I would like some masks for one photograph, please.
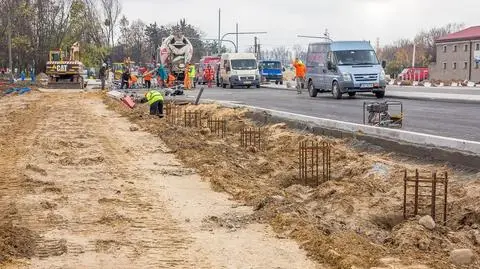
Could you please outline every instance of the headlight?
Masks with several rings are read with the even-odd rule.
[[[380,80],[385,80],[385,74],[384,70],[382,70],[379,77],[380,77]]]
[[[343,75],[343,80],[346,81],[351,81],[352,80],[351,75],[350,73],[345,73],[341,74]]]

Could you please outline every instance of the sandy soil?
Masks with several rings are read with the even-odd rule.
[[[294,238],[311,257],[334,268],[442,268],[454,268],[449,259],[450,250],[461,248],[471,248],[477,257],[477,261],[463,268],[479,268],[480,241],[478,243],[480,220],[480,173],[470,170],[394,154],[356,140],[337,140],[289,130],[283,124],[263,125],[266,141],[264,150],[250,147],[246,150],[239,146],[240,130],[246,126],[255,126],[246,116],[247,111],[240,109],[228,109],[213,105],[188,106],[183,108],[192,111],[201,111],[204,128],[184,128],[181,117],[176,124],[170,124],[166,120],[152,119],[146,114],[148,108],[142,104],[132,111],[109,99],[105,99],[109,107],[121,113],[140,126],[142,130],[159,135],[182,162],[192,168],[209,181],[213,189],[230,194],[236,200],[255,208],[255,212],[251,215],[237,216],[228,215],[210,219],[205,223],[226,226],[240,226],[252,223],[266,223],[271,225],[280,238]],[[439,225],[432,232],[418,223],[419,216],[406,220],[402,217],[403,191],[403,173],[405,169],[429,173],[434,170],[449,172],[448,222],[446,226]],[[307,139],[315,139],[332,142],[332,179],[316,187],[304,186],[298,177],[298,143]],[[211,116],[228,120],[228,134],[223,140],[205,128],[206,119]],[[429,214],[421,211],[420,215]]]
[[[230,195],[213,192],[208,183],[202,181],[196,170],[184,166],[158,136],[140,130],[118,114],[108,110],[98,95],[89,93],[60,94],[35,92],[21,96],[9,96],[0,98],[0,175],[0,268],[328,268],[308,259],[305,252],[293,241],[280,238],[268,225],[244,221],[254,213],[250,207],[232,200]]]

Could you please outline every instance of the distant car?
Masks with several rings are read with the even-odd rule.
[[[276,83],[274,84],[283,84],[283,71],[285,70],[282,66],[281,62],[279,61],[269,60],[259,61],[259,66],[260,74],[262,78],[262,81],[266,82],[270,82],[272,81]]]
[[[427,80],[429,76],[429,72],[428,67],[408,67],[410,68],[405,68],[398,76],[400,80],[419,81]]]

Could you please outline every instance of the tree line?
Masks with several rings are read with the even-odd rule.
[[[379,59],[387,61],[386,73],[395,76],[399,74],[403,69],[412,66],[413,54],[413,48],[415,44],[415,51],[416,49],[415,58],[415,67],[427,67],[432,63],[436,61],[436,49],[435,40],[441,37],[457,31],[461,30],[466,26],[462,23],[451,23],[441,27],[436,27],[419,32],[413,39],[402,39],[398,40],[392,44],[377,49],[378,57]]]
[[[155,49],[161,44],[163,38],[167,37],[175,31],[181,31],[189,38],[194,48],[194,60],[198,61],[203,55],[219,53],[217,43],[203,40],[204,32],[182,19],[178,23],[161,25],[156,22],[147,24],[140,20],[129,21],[122,13],[122,7],[119,0],[0,0],[0,64],[0,68],[9,66],[9,55],[8,50],[9,40],[11,40],[13,68],[20,70],[28,70],[33,67],[38,73],[44,71],[50,49],[61,49],[68,52],[73,43],[80,42],[80,58],[86,67],[98,67],[104,61],[108,60],[112,62],[121,61],[126,57],[130,57],[134,61],[140,63],[150,62],[155,53]],[[225,52],[226,48],[222,46],[220,51]]]

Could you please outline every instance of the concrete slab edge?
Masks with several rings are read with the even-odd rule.
[[[476,104],[480,104],[480,100],[470,99],[448,98],[441,97],[437,98],[433,97],[413,96],[396,94],[389,94],[388,90],[387,90],[385,98],[392,98],[410,100],[420,100],[431,101],[442,102],[459,103]],[[262,86],[262,88],[287,91],[296,91],[296,89],[294,88],[284,88],[276,87]],[[366,96],[374,96],[370,93],[359,93],[359,95]],[[308,94],[308,93],[305,88],[303,93]]]
[[[248,116],[253,120],[260,123],[277,123],[284,122],[291,128],[339,138],[353,138],[367,142],[371,144],[380,146],[388,150],[423,159],[449,162],[453,164],[463,166],[480,169],[480,142],[457,139],[393,129],[375,127],[358,124],[314,117],[298,114],[251,106],[233,102],[202,99],[202,103],[216,103],[223,106],[233,108],[245,108],[252,112]]]

